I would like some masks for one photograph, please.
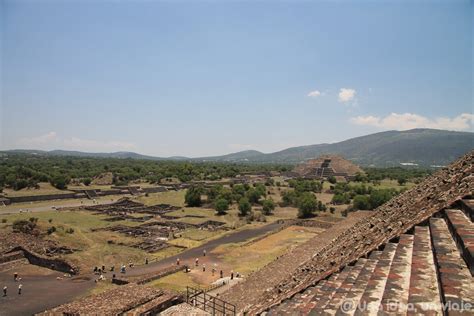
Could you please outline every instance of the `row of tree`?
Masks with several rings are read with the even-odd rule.
[[[392,188],[376,188],[363,184],[357,184],[353,185],[346,183],[338,183],[330,188],[334,194],[332,198],[332,203],[337,205],[344,204],[350,204],[352,200],[354,210],[373,210],[386,202],[403,191],[404,189],[399,190]]]
[[[232,186],[231,188],[220,185],[216,185],[210,188],[206,189],[201,186],[193,186],[188,189],[185,195],[185,202],[187,206],[194,207],[198,207],[204,204],[203,196],[207,197],[205,201],[208,205],[212,205],[215,209],[218,215],[224,215],[233,203],[238,203],[239,215],[242,216],[247,216],[251,211],[253,206],[259,205],[262,206],[262,213],[265,215],[270,215],[276,206],[272,199],[266,199],[267,195],[267,190],[265,185],[261,183],[257,183],[253,185],[245,184],[237,184]]]
[[[113,174],[113,180],[116,185],[126,184],[130,181],[140,179],[154,183],[158,183],[163,179],[174,177],[184,182],[192,180],[216,180],[229,177],[234,177],[239,174],[249,172],[287,171],[292,167],[287,165],[260,165],[225,163],[198,163],[170,161],[160,161],[137,159],[70,157],[43,155],[36,155],[16,153],[9,153],[0,155],[0,188],[7,187],[17,190],[27,187],[34,187],[41,182],[49,182],[60,189],[65,189],[72,179],[78,180],[87,185],[91,183],[91,179],[109,171]]]

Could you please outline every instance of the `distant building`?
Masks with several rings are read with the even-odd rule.
[[[348,160],[338,155],[323,155],[317,158],[309,160],[296,166],[293,172],[304,178],[325,179],[333,176],[339,179],[351,180],[355,177],[357,173],[364,173],[360,167]]]

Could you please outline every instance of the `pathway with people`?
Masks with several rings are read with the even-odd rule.
[[[8,286],[7,296],[0,298],[0,316],[9,315],[25,315],[37,313],[71,301],[75,298],[86,293],[94,287],[98,275],[89,272],[73,277],[64,277],[63,273],[49,270],[41,275],[22,275],[22,270],[17,271],[22,278],[19,282],[14,280],[14,274],[17,270],[7,269],[0,273],[0,287]],[[199,269],[202,269],[202,264],[206,264],[207,271],[211,271],[213,262],[217,262],[215,258],[210,254],[212,250],[221,245],[243,242],[263,235],[281,228],[283,224],[275,222],[255,228],[243,229],[236,232],[232,232],[221,237],[210,241],[200,246],[186,250],[177,255],[147,264],[134,262],[134,269],[127,266],[125,275],[120,274],[120,266],[115,263],[114,273],[118,276],[133,279],[155,273],[165,268],[175,265],[178,258],[180,259],[180,264],[193,264],[198,257],[200,261]],[[112,275],[107,264],[101,262],[97,265],[106,264],[106,278],[110,279]],[[21,296],[17,293],[19,283],[23,286]],[[228,277],[231,271],[225,271],[224,277]],[[220,269],[217,270],[215,275],[219,277]],[[204,250],[207,255],[204,257]],[[26,268],[31,265],[25,265]]]

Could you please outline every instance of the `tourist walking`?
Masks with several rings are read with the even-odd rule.
[[[223,272],[224,271],[220,270],[220,278],[223,278]]]
[[[22,284],[19,284],[18,289],[18,295],[21,295],[22,293]]]
[[[206,267],[204,263],[202,267],[203,272],[205,272]]]
[[[195,265],[196,267],[199,266],[199,258],[196,258],[195,261]]]
[[[15,272],[14,275],[14,281],[17,281],[18,279],[18,272]]]
[[[177,258],[176,263],[179,267],[180,264],[180,260],[181,259]]]
[[[206,250],[204,248],[203,253],[204,258],[206,255]]]
[[[4,297],[7,296],[7,286],[4,286],[3,289],[3,295]]]

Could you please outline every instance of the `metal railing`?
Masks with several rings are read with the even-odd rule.
[[[208,294],[203,290],[194,288],[187,286],[186,291],[186,302],[191,305],[195,307],[199,308],[214,315],[236,315],[236,306],[214,296]]]

